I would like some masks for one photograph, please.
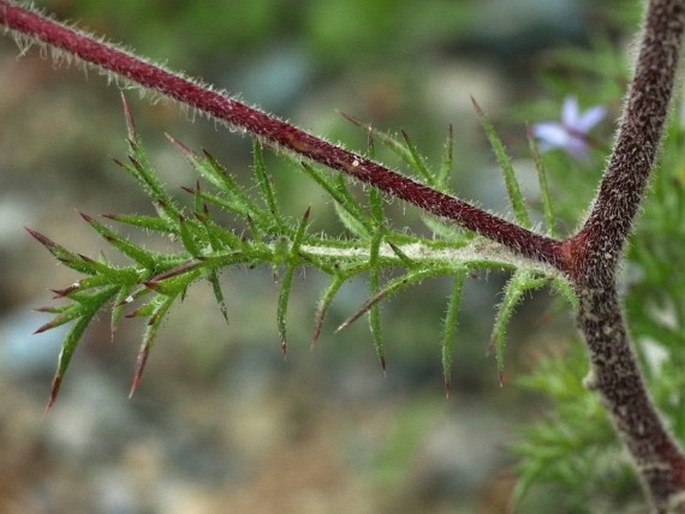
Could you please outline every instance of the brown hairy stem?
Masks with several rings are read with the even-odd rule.
[[[685,21],[685,0],[650,0],[645,14],[642,38],[634,76],[628,93],[614,148],[588,218],[578,233],[564,244],[572,257],[569,272],[580,300],[577,321],[588,347],[592,368],[585,384],[598,393],[624,445],[629,452],[651,498],[654,513],[685,513],[685,457],[679,445],[667,430],[652,401],[646,388],[628,337],[616,289],[616,275],[623,249],[648,184],[649,176],[655,164],[672,95],[679,58]]]
[[[578,326],[588,346],[592,370],[585,384],[599,394],[620,438],[633,460],[651,499],[654,513],[685,512],[685,455],[665,426],[650,398],[631,347],[616,288],[616,274],[625,244],[646,189],[656,159],[673,90],[685,20],[685,0],[648,0],[639,54],[616,140],[608,165],[587,219],[577,234],[563,241],[542,236],[402,175],[360,155],[325,141],[200,83],[170,71],[9,0],[0,0],[0,23],[21,39],[36,41],[105,72],[174,99],[228,125],[241,128],[268,144],[291,151],[305,158],[345,173],[434,214],[444,217],[499,243],[520,255],[554,266],[570,279],[580,300],[577,315]]]

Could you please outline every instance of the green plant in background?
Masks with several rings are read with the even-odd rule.
[[[440,276],[454,277],[442,331],[444,378],[449,392],[452,349],[464,281],[474,270],[501,269],[512,271],[494,324],[492,342],[500,375],[503,369],[506,328],[514,310],[527,291],[550,285],[572,305],[593,366],[584,383],[585,359],[577,352],[563,359],[549,359],[521,383],[553,398],[555,412],[530,430],[515,450],[523,456],[515,499],[520,500],[532,482],[560,485],[577,505],[611,503],[633,488],[635,476],[620,453],[628,449],[655,512],[682,512],[685,493],[685,457],[656,410],[663,412],[676,436],[683,439],[683,401],[680,395],[685,308],[683,278],[673,269],[673,241],[682,241],[683,190],[682,135],[678,120],[672,121],[663,160],[664,172],[656,179],[654,199],[634,232],[625,281],[616,281],[624,247],[653,167],[671,97],[685,15],[685,4],[677,0],[650,0],[640,54],[615,147],[589,216],[578,232],[564,239],[556,239],[556,217],[544,169],[532,137],[529,145],[537,170],[546,234],[533,231],[530,210],[521,193],[510,157],[489,120],[474,101],[475,109],[500,166],[516,223],[509,222],[449,195],[447,181],[452,165],[451,130],[439,166],[429,166],[407,134],[396,138],[367,127],[369,144],[365,155],[347,151],[204,86],[57,23],[13,2],[0,0],[0,22],[19,37],[51,46],[57,57],[77,58],[116,78],[129,80],[250,133],[254,138],[253,157],[254,187],[241,187],[209,153],[197,154],[172,137],[168,138],[201,177],[189,192],[189,206],[182,206],[162,186],[143,149],[125,101],[130,159],[119,164],[136,180],[152,200],[158,215],[107,215],[110,220],[170,237],[178,243],[176,252],[160,253],[133,242],[109,226],[84,213],[83,218],[130,262],[123,264],[73,253],[34,230],[30,231],[56,258],[85,277],[55,294],[67,302],[43,309],[55,316],[38,331],[73,323],[64,342],[48,405],[53,403],[74,350],[91,319],[102,310],[111,310],[112,335],[123,316],[147,318],[131,392],[137,387],[157,331],[172,304],[183,297],[188,287],[199,280],[209,280],[224,318],[229,312],[219,281],[220,271],[232,265],[271,265],[280,282],[276,321],[283,352],[287,351],[286,316],[294,274],[299,267],[317,268],[331,278],[320,296],[312,340],[317,341],[328,309],[342,284],[361,273],[368,276],[370,297],[338,329],[366,314],[382,369],[385,363],[378,305],[384,299],[425,279]],[[347,234],[341,238],[308,232],[310,209],[294,220],[283,214],[264,165],[262,145],[285,149],[293,167],[314,180],[332,199]],[[558,147],[583,158],[594,141],[588,130],[604,115],[600,108],[581,114],[575,101],[568,99],[560,123],[533,126],[532,131],[546,147]],[[385,217],[383,192],[421,208],[428,236],[393,228]],[[392,171],[375,161],[378,142],[402,161],[415,179]],[[627,336],[618,297],[622,293],[637,345],[635,355]],[[227,213],[237,220],[236,228],[228,228],[216,221]],[[355,190],[348,177],[375,186],[367,191]],[[651,384],[655,403],[645,389],[643,379]]]

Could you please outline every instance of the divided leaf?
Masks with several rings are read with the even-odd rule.
[[[243,188],[207,150],[199,155],[171,136],[166,136],[200,176],[193,187],[182,188],[193,197],[185,211],[164,188],[143,150],[128,105],[123,101],[129,140],[129,163],[118,163],[134,177],[151,199],[158,215],[106,214],[105,218],[130,226],[168,235],[177,250],[165,254],[147,249],[84,213],[82,218],[114,248],[133,261],[127,266],[114,266],[103,256],[97,260],[68,250],[38,232],[27,229],[52,255],[69,267],[86,276],[63,289],[55,290],[55,298],[66,300],[67,305],[40,309],[54,317],[36,330],[42,332],[67,323],[73,323],[63,344],[47,407],[53,405],[65,373],[80,338],[93,317],[109,303],[111,338],[123,318],[147,318],[130,391],[132,395],[138,386],[163,319],[175,301],[183,298],[189,286],[200,280],[209,281],[222,317],[228,322],[228,308],[218,275],[228,266],[269,266],[281,277],[275,320],[284,357],[288,349],[286,317],[296,269],[306,265],[332,277],[330,282],[320,295],[312,335],[312,347],[316,344],[330,306],[344,283],[358,275],[368,273],[369,298],[338,327],[338,332],[366,313],[374,347],[384,373],[386,367],[379,302],[428,278],[453,275],[452,289],[446,308],[441,349],[445,394],[450,392],[454,342],[464,280],[474,271],[494,269],[517,269],[519,263],[480,247],[476,235],[426,215],[423,220],[433,233],[428,238],[392,228],[386,220],[381,192],[369,188],[367,203],[359,193],[348,189],[347,179],[295,159],[295,165],[332,197],[337,215],[349,232],[347,239],[307,233],[310,209],[295,224],[283,214],[264,163],[263,149],[259,141],[253,144],[254,188]],[[507,285],[492,334],[500,373],[503,365],[505,330],[515,307],[525,291],[548,283],[574,306],[575,295],[564,278],[544,276],[539,270],[518,269]],[[450,126],[437,175],[433,173],[409,136],[403,130],[401,140],[368,127],[368,158],[374,159],[376,139],[407,163],[423,181],[445,190],[453,164],[453,134]],[[492,125],[476,107],[501,167],[518,221],[528,227],[531,223],[508,156]],[[245,233],[214,221],[213,210],[229,214],[245,227]],[[538,172],[550,232],[552,215],[544,172],[540,166]],[[393,278],[382,283],[386,269]],[[131,311],[126,308],[140,301]]]

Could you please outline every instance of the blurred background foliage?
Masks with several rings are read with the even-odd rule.
[[[332,329],[366,298],[366,283],[349,284],[336,302],[318,349],[307,352],[321,276],[299,276],[290,311],[290,356],[282,362],[274,315],[278,287],[267,268],[225,275],[230,321],[226,328],[207,288],[194,288],[162,329],[142,385],[132,402],[125,400],[141,329],[131,320],[110,345],[106,319],[86,335],[53,412],[41,416],[60,336],[27,338],[46,318],[29,312],[49,300],[48,288],[66,286],[73,278],[23,233],[22,225],[30,226],[75,249],[94,256],[103,245],[76,213],[146,212],[148,201],[107,157],[125,155],[123,116],[116,89],[90,72],[52,67],[32,51],[17,61],[17,49],[8,38],[0,40],[0,169],[4,184],[0,196],[0,374],[0,442],[0,511],[5,512],[138,512],[473,513],[508,512],[518,476],[537,478],[518,512],[624,512],[640,504],[638,490],[596,402],[579,384],[588,366],[566,309],[543,291],[523,303],[510,329],[506,386],[500,390],[494,360],[485,357],[495,304],[506,275],[493,273],[467,281],[455,353],[453,397],[446,401],[442,393],[439,322],[451,284],[435,280],[387,303],[382,310],[389,374],[383,379],[363,322],[334,337]],[[345,112],[390,132],[405,129],[430,160],[437,162],[448,123],[456,135],[453,186],[461,195],[502,214],[510,211],[499,173],[469,102],[472,94],[492,118],[511,151],[527,199],[539,202],[524,123],[558,119],[562,98],[573,93],[582,106],[606,105],[611,114],[594,135],[608,146],[626,82],[631,43],[641,9],[641,1],[503,0],[353,0],[147,1],[43,0],[36,5],[226,90],[332,140],[363,150],[367,136],[336,113]],[[627,306],[637,338],[653,341],[641,353],[657,396],[683,437],[681,397],[673,391],[683,324],[682,275],[672,269],[684,236],[674,213],[682,209],[682,166],[673,156],[648,203],[625,275]],[[241,179],[250,176],[250,142],[163,102],[151,104],[132,91],[127,94],[148,152],[171,190],[194,184],[195,176],[162,136],[166,131],[194,149],[206,148]],[[588,163],[578,163],[560,151],[544,155],[562,233],[572,231],[593,193],[607,152],[596,149]],[[314,228],[338,231],[331,202],[279,158],[268,161],[281,202],[295,214],[311,205]],[[415,226],[414,212],[393,201],[387,208],[396,226]],[[675,122],[666,155],[677,155],[681,139]],[[522,467],[510,446],[527,458]]]

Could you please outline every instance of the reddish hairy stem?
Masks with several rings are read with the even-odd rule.
[[[204,86],[78,31],[67,27],[49,18],[5,0],[0,0],[0,24],[78,57],[83,61],[174,99],[185,105],[190,106],[227,124],[244,129],[270,145],[285,148],[313,161],[343,172],[433,214],[447,218],[464,227],[495,241],[526,257],[562,268],[564,264],[563,252],[559,241],[537,234],[489,213],[468,203],[413,180],[364,157],[327,142],[272,116]]]

